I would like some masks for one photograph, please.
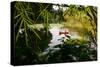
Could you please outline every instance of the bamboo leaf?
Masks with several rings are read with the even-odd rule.
[[[47,36],[49,31],[48,26],[49,26],[48,21],[48,12],[47,15],[47,27],[46,25],[47,29]]]
[[[15,19],[22,15],[22,13],[19,14],[14,17],[14,19]]]
[[[25,41],[28,48],[28,42],[27,38],[28,36],[26,31],[28,29],[26,28],[27,24],[25,23],[27,23],[24,19],[24,23],[25,35],[25,40],[27,41]]]
[[[28,26],[32,25],[35,26],[33,27],[37,29],[37,28],[30,20],[24,19],[28,22],[27,23]]]
[[[37,37],[41,40],[41,38],[35,30],[31,27],[30,27],[29,23],[27,26],[31,29],[30,30],[34,32]]]
[[[21,29],[23,22],[23,18],[22,20],[19,27],[16,37],[16,42],[17,42],[19,35],[19,30]]]
[[[41,40],[40,36],[38,35],[36,31],[32,28],[31,30],[34,32],[37,37]]]
[[[27,11],[25,11],[25,15],[29,21],[30,19],[31,23],[32,21],[29,17],[27,13]]]
[[[41,15],[49,6],[50,5],[46,6],[47,7],[43,9],[38,16],[35,21],[36,23],[38,19]]]
[[[33,15],[34,17],[34,13],[32,12],[27,11],[29,12],[26,13]]]
[[[15,28],[18,24],[18,22],[19,24],[21,20],[21,16],[16,22],[14,25]]]

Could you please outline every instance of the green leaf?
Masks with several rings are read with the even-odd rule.
[[[27,37],[28,37],[27,33],[26,29],[27,30],[26,26],[28,25],[26,23],[28,22],[24,21],[24,25],[25,33],[25,40],[27,41],[25,41],[28,48],[28,41]]]
[[[35,30],[31,27],[30,26],[29,24],[28,26],[31,30],[32,31],[33,31],[38,38],[39,39],[41,40],[41,38]]]
[[[13,18],[15,19],[22,15],[22,13],[20,13]]]
[[[19,30],[21,29],[24,19],[22,19],[22,20],[19,27],[16,37],[16,42],[17,42],[19,35]]]

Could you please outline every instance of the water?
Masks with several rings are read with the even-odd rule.
[[[64,37],[66,39],[67,38],[64,34],[60,35],[59,34],[60,31],[64,31],[68,29],[60,29],[60,28],[56,26],[52,28],[51,27],[50,32],[51,32],[53,37],[52,36],[51,44],[50,42],[49,46],[54,46],[60,44],[61,44],[63,43],[59,40]]]
[[[70,38],[75,39],[79,38],[77,39],[81,38],[78,34],[77,32],[69,30],[68,28],[62,28],[61,24],[59,27],[59,25],[55,26],[57,25],[54,26],[54,25],[50,28],[50,32],[52,33],[52,39],[49,45],[49,46],[53,46],[64,43],[60,41],[62,40],[60,39],[64,38],[64,40],[68,39],[69,38],[64,35],[66,34],[63,34],[59,35],[59,32],[65,32],[66,31],[70,33],[66,35],[70,36]]]

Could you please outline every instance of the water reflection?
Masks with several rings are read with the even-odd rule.
[[[67,35],[68,36],[70,36],[70,38],[75,39],[81,39],[81,36],[78,35],[78,32],[69,30],[68,28],[63,28],[63,26],[59,25],[61,26],[55,26],[57,25],[53,26],[52,29],[51,27],[49,31],[52,33],[52,39],[49,45],[50,46],[54,46],[60,44],[64,43],[63,42],[62,43],[60,39],[64,38],[64,40],[68,39]],[[68,34],[65,34],[65,32],[68,32]],[[62,32],[62,34],[58,34],[61,32]]]

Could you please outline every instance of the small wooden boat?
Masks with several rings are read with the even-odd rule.
[[[64,32],[59,31],[59,35],[64,34],[65,35],[70,33],[66,31]]]

